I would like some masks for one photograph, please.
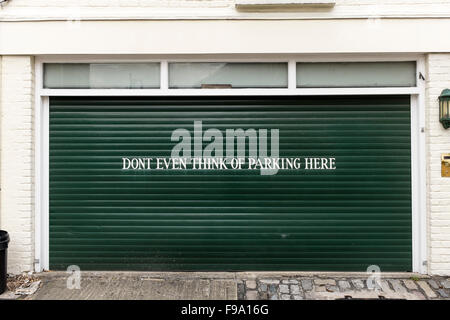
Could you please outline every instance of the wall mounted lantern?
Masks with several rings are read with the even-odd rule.
[[[440,121],[444,128],[447,129],[450,127],[450,89],[444,89],[439,97],[439,113]]]

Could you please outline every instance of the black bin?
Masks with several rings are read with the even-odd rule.
[[[7,232],[2,230],[0,230],[0,294],[4,293],[6,291],[7,277],[7,251],[9,240],[9,236]]]

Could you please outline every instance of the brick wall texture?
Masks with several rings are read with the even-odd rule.
[[[35,18],[45,14],[42,10],[46,8],[53,9],[63,9],[67,7],[78,7],[84,9],[93,9],[98,8],[102,10],[106,13],[105,9],[111,9],[118,8],[117,15],[120,15],[120,9],[126,16],[125,8],[138,8],[141,10],[148,10],[150,16],[155,8],[171,8],[175,9],[186,8],[196,8],[200,9],[209,8],[221,8],[226,11],[234,8],[235,0],[11,0],[8,4],[4,6],[11,13],[25,9],[32,9]],[[336,4],[333,10],[339,14],[361,14],[366,15],[389,14],[403,14],[407,13],[422,14],[426,13],[443,14],[448,13],[450,8],[450,0],[336,0]],[[199,12],[191,11],[189,15],[195,15]],[[304,12],[309,12],[314,10],[309,9]],[[51,14],[51,10],[46,11]]]
[[[34,58],[24,56],[2,56],[1,60],[0,101],[1,114],[0,141],[1,150],[0,195],[0,227],[8,231],[11,239],[8,254],[8,272],[15,273],[32,270],[34,257],[34,138],[34,122],[33,118],[34,102]]]
[[[438,98],[443,89],[450,88],[450,54],[429,54],[427,61],[427,130],[428,170],[427,178],[428,192],[428,212],[429,266],[431,274],[450,274],[450,178],[445,178],[441,177],[441,153],[450,153],[450,130],[445,130],[439,122],[439,115]]]

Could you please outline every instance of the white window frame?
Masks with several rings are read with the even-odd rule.
[[[365,55],[293,55],[285,54],[281,58],[254,57],[231,55],[204,57],[199,58],[194,55],[156,58],[110,57],[101,58],[93,57],[73,57],[69,56],[55,57],[35,57],[35,75],[36,79],[35,94],[35,177],[35,271],[49,270],[49,98],[53,96],[234,96],[238,95],[255,96],[271,96],[275,95],[298,96],[363,95],[411,95],[411,151],[412,203],[412,232],[413,272],[424,274],[428,272],[426,184],[425,111],[425,81],[421,80],[419,75],[426,77],[425,59],[424,55],[403,55],[387,54]],[[169,62],[288,62],[288,88],[265,88],[243,89],[234,88],[220,89],[169,89],[168,66]],[[417,66],[417,85],[413,87],[379,87],[357,88],[297,88],[296,81],[296,62],[385,62],[387,61],[415,61]],[[48,89],[43,87],[43,64],[48,63],[126,63],[129,62],[161,62],[161,87],[157,89]]]

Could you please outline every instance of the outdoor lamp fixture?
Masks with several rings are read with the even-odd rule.
[[[439,111],[440,121],[444,128],[447,129],[450,127],[450,89],[444,89],[439,97]]]

